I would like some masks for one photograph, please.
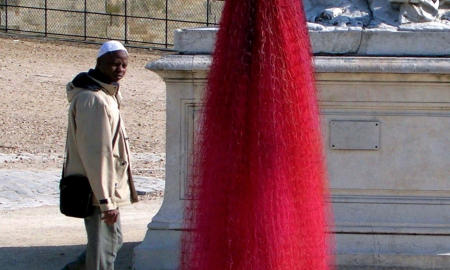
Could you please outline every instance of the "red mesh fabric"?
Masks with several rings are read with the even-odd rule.
[[[323,154],[309,40],[301,2],[289,0],[226,0],[206,92],[196,147],[193,157],[192,177],[189,191],[195,199],[186,202],[185,220],[188,231],[184,232],[182,242],[181,270],[282,270],[303,269],[318,270],[329,269],[329,247],[326,233],[327,217],[325,174]]]

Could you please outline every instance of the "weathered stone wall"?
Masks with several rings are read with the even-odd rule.
[[[447,132],[450,128],[450,67],[448,58],[348,57],[316,57],[315,62],[324,141],[325,145],[335,219],[335,228],[339,269],[448,269],[450,257],[445,255],[450,249],[450,217],[447,210],[450,200],[449,168],[450,148]],[[211,57],[203,55],[171,55],[148,64],[147,68],[158,73],[165,80],[167,91],[166,184],[164,201],[161,209],[149,225],[149,230],[143,243],[135,249],[135,269],[178,269],[181,230],[185,229],[183,222],[184,201],[190,197],[185,194],[188,165],[187,161],[192,148],[196,117],[202,105],[201,99],[206,83]]]

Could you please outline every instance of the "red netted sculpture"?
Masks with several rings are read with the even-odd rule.
[[[193,199],[186,202],[185,219],[188,230],[183,234],[181,262],[181,270],[291,270],[296,269],[321,270],[328,269],[330,261],[328,239],[326,232],[328,219],[325,200],[326,192],[324,160],[309,40],[301,2],[289,0],[226,0],[206,92],[194,154],[190,189]]]

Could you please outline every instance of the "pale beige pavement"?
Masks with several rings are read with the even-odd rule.
[[[5,270],[59,270],[68,262],[75,259],[83,249],[86,242],[83,219],[70,218],[60,214],[57,206],[44,206],[33,208],[26,208],[14,210],[0,210],[0,269]],[[122,270],[131,269],[132,261],[132,249],[144,239],[148,224],[159,208],[162,202],[162,197],[151,200],[146,200],[121,209],[121,216],[124,239],[124,245],[120,251],[116,263],[116,270]]]

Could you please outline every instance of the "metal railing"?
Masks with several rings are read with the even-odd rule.
[[[219,23],[223,2],[211,0],[0,0],[0,32],[30,34],[47,37],[54,37],[64,39],[68,38],[83,41],[101,42],[102,40],[113,39],[122,41],[126,44],[145,47],[152,46],[171,47],[173,43],[173,33],[175,29],[180,28],[213,26]]]

